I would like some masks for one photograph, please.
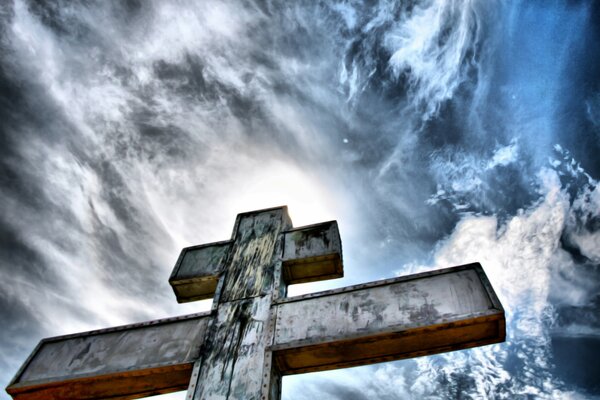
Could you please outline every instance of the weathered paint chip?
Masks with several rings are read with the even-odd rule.
[[[284,247],[282,259],[283,265],[283,279],[288,284],[304,283],[343,277],[343,268],[340,236],[336,220],[304,227],[299,227],[284,233]]]

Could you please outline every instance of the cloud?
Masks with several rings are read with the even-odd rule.
[[[542,196],[537,203],[500,225],[496,217],[467,215],[458,224],[450,237],[440,244],[434,255],[434,265],[442,267],[477,261],[482,264],[507,313],[507,340],[505,344],[418,360],[419,369],[424,375],[418,380],[413,389],[425,396],[441,393],[451,394],[453,388],[463,385],[462,391],[476,398],[487,397],[508,398],[529,393],[542,398],[554,398],[561,393],[560,385],[553,381],[549,371],[552,362],[549,353],[549,321],[552,317],[551,306],[548,299],[550,287],[552,264],[556,256],[561,253],[560,241],[569,207],[569,197],[562,191],[559,179],[555,172],[547,169],[541,171],[538,177]],[[460,379],[465,379],[463,373],[469,377],[468,385],[461,384]]]
[[[570,197],[556,170],[545,168],[539,171],[536,179],[539,197],[535,203],[504,221],[495,216],[464,214],[451,235],[437,245],[431,265],[410,264],[403,267],[397,274],[415,273],[438,267],[444,267],[480,261],[507,312],[507,343],[464,351],[387,364],[376,368],[376,376],[403,377],[394,389],[399,398],[454,398],[460,395],[470,398],[512,398],[529,395],[548,399],[559,398],[580,399],[587,398],[588,393],[573,388],[555,376],[552,342],[553,335],[599,335],[598,321],[590,316],[597,312],[597,305],[589,304],[597,290],[597,279],[590,275],[587,281],[581,267],[562,246],[562,236],[570,230],[569,219],[590,194],[584,191],[574,199]],[[361,393],[371,393],[384,385],[378,382],[359,382]],[[352,383],[352,378],[342,375],[331,374],[331,381]],[[329,398],[343,398],[345,392],[339,389]],[[414,362],[414,379],[409,371]],[[561,307],[568,309],[568,313],[561,313]],[[324,382],[319,387],[330,385]]]
[[[582,255],[589,259],[592,263],[596,264],[600,263],[600,193],[597,182],[592,181],[591,184],[581,188],[580,194],[575,201],[568,219],[569,229],[566,235],[567,240],[574,246],[578,248]]]
[[[536,184],[532,166],[526,155],[521,154],[518,140],[514,138],[506,145],[497,145],[493,150],[489,149],[483,152],[462,147],[454,147],[448,146],[432,152],[429,167],[434,178],[437,183],[437,191],[428,198],[426,203],[435,207],[446,203],[459,213],[472,212],[497,215],[502,218],[512,215],[525,205],[530,204],[536,199],[537,193],[530,189]]]
[[[578,92],[573,76],[580,74],[570,52],[594,26],[585,3],[566,6],[516,2],[503,5],[477,1],[382,2],[367,6],[351,1],[314,5],[296,3],[260,4],[236,2],[118,3],[31,2],[18,0],[0,11],[0,183],[0,282],[2,318],[12,327],[0,335],[1,371],[14,371],[39,337],[195,311],[197,305],[176,305],[166,279],[182,246],[228,238],[236,212],[287,203],[296,225],[338,218],[344,243],[347,278],[329,285],[356,283],[429,267],[482,261],[510,314],[509,344],[455,354],[289,379],[285,395],[291,398],[429,398],[471,396],[579,396],[552,375],[552,340],[556,335],[597,337],[598,329],[598,209],[597,170],[576,162],[567,150],[595,154],[594,141],[570,145],[563,137],[580,138],[597,128],[596,93],[586,94],[580,103],[563,94]],[[559,130],[567,116],[583,130]],[[591,71],[582,81],[594,82]],[[326,289],[315,285],[301,290]]]
[[[442,103],[452,98],[459,86],[466,81],[477,61],[479,41],[477,6],[476,2],[433,1],[416,5],[385,34],[385,45],[391,54],[389,64],[396,77],[406,76],[410,84],[409,94],[419,109],[423,108],[423,119],[427,120],[437,114]]]

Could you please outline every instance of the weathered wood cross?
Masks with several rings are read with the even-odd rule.
[[[479,263],[294,297],[286,297],[287,285],[334,278],[343,276],[341,245],[336,221],[293,229],[286,206],[238,214],[231,240],[183,249],[169,280],[180,303],[213,297],[213,304],[210,312],[52,338],[42,340],[6,390],[16,399],[130,399],[187,389],[187,399],[278,400],[280,396],[282,375],[355,366],[431,354],[500,342],[505,338],[504,312]]]

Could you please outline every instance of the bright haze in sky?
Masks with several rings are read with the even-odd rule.
[[[482,264],[507,312],[507,343],[468,350],[365,367],[283,378],[283,400],[344,399],[600,399],[600,156],[600,2],[591,0],[561,1],[436,0],[380,2],[127,1],[7,0],[0,3],[0,385],[4,388],[41,338],[207,310],[208,302],[177,304],[167,280],[182,247],[229,239],[236,213],[287,204],[295,226],[337,219],[343,243],[345,278],[290,288],[290,293],[298,294],[477,261]],[[167,397],[183,399],[182,392]]]

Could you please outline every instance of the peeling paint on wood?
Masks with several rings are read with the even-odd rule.
[[[9,392],[16,398],[30,387],[45,388],[45,398],[51,398],[52,393],[62,393],[70,380],[79,380],[85,383],[85,396],[81,393],[76,397],[83,398],[96,398],[100,394],[105,397],[112,396],[124,396],[138,393],[145,376],[158,384],[158,387],[150,382],[144,382],[145,391],[156,392],[166,389],[173,390],[173,380],[176,375],[186,379],[186,372],[199,355],[200,349],[210,318],[209,314],[200,314],[181,318],[176,318],[157,321],[46,339],[40,343],[32,358],[28,361],[9,388]],[[113,392],[110,388],[114,380],[118,380],[126,387],[116,387]],[[171,382],[164,382],[160,375],[168,376]],[[176,384],[176,389],[181,389],[181,382]],[[188,385],[185,379],[182,385]]]
[[[361,286],[314,294],[307,298],[285,299],[277,305],[277,333],[272,348],[280,370],[284,374],[314,371],[367,364],[380,361],[405,358],[418,351],[420,355],[436,353],[450,347],[454,349],[470,347],[474,344],[504,341],[504,313],[501,307],[492,301],[484,284],[480,279],[481,267],[473,264],[468,268],[452,269],[407,280],[401,278],[372,283],[366,287]],[[413,339],[418,332],[418,345]],[[436,331],[444,332],[441,336]]]
[[[225,264],[229,250],[231,246],[231,240],[190,247],[183,249],[170,279],[184,280],[185,279],[192,279],[201,276],[211,276],[218,275],[223,268]]]
[[[214,294],[212,311],[208,313],[43,340],[6,390],[17,400],[82,398],[87,399],[115,398],[131,399],[188,388],[187,398],[197,400],[280,400],[282,375],[366,364],[465,348],[502,341],[505,335],[504,312],[480,265],[474,264],[285,299],[287,284],[343,276],[341,244],[336,221],[293,229],[285,206],[238,214],[231,240],[186,248],[182,252],[169,279],[179,302],[190,301]]]
[[[185,248],[184,248],[181,253],[169,280],[179,303],[212,298],[216,290],[220,274],[223,270],[228,257],[232,242],[230,240]]]
[[[336,220],[294,229],[284,233],[283,272],[283,278],[287,284],[295,284],[343,277],[343,270],[341,244],[338,228]]]
[[[282,250],[282,232],[292,226],[285,207],[267,210],[238,215],[235,226],[232,249],[224,279],[223,291],[219,297],[219,304],[209,338],[205,345],[199,379],[203,384],[196,387],[193,398],[222,400],[231,399],[263,399],[263,388],[280,387],[280,376],[271,372],[271,356],[266,354],[265,348],[272,343],[272,332],[274,328],[274,318],[271,313],[272,292],[277,291],[281,285],[275,272]]]
[[[199,380],[202,384],[197,387],[194,399],[212,399],[216,400],[237,399],[260,399],[261,393],[263,363],[269,334],[268,323],[271,299],[267,296],[260,296],[254,298],[224,303],[220,307],[210,336],[205,348]]]
[[[281,231],[290,227],[287,223],[287,209],[277,208],[265,211],[248,213],[239,215],[236,222],[236,230],[234,234],[234,242],[227,268],[226,277],[221,299],[223,302],[269,294],[272,288],[276,245]]]
[[[373,332],[400,327],[404,329],[453,321],[464,316],[487,311],[492,305],[475,271],[471,269],[432,276],[424,278],[385,284],[364,289],[351,290],[330,295],[326,294],[299,301],[291,301],[278,305],[277,318],[278,332],[275,343],[280,344],[296,341],[333,338],[363,332]]]

